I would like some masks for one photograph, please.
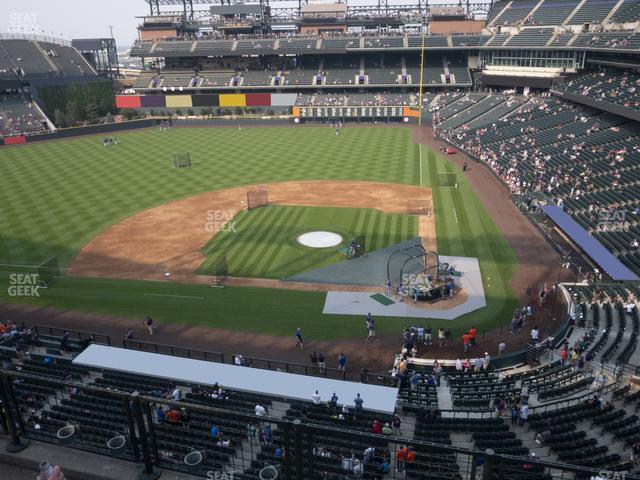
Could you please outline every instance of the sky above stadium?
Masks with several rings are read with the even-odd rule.
[[[45,35],[68,40],[82,38],[102,38],[111,36],[109,26],[113,26],[113,34],[116,39],[120,51],[127,49],[137,37],[137,26],[140,20],[135,17],[149,15],[149,7],[145,0],[0,0],[0,33],[23,33]],[[417,4],[419,0],[388,0],[388,5],[401,4]],[[377,0],[349,0],[349,5],[377,4]],[[277,7],[297,7],[297,1],[281,1]],[[430,0],[430,5],[450,2],[450,0]]]
[[[0,5],[0,33],[26,33],[52,36],[69,40],[76,38],[97,38],[110,36],[109,24],[113,26],[113,33],[120,50],[130,47],[137,34],[136,28],[139,20],[134,17],[148,14],[148,4],[143,0],[60,0],[56,1],[34,0],[1,0]]]

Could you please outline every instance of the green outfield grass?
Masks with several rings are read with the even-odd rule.
[[[154,129],[118,134],[119,146],[102,147],[101,137],[97,136],[0,149],[0,263],[36,263],[56,254],[61,264],[68,264],[80,248],[105,228],[141,210],[195,194],[239,185],[292,180],[346,179],[415,184],[418,180],[418,166],[415,146],[411,144],[409,131],[404,129],[360,128],[345,129],[338,138],[333,129],[324,127],[301,127],[297,129],[277,128],[252,129],[216,128],[175,129],[162,133]],[[194,168],[177,170],[171,167],[173,154],[185,151],[191,152]]]
[[[199,273],[210,275],[225,256],[229,276],[283,278],[345,260],[345,255],[337,250],[341,247],[347,247],[356,236],[365,234],[367,251],[374,251],[417,236],[417,221],[415,217],[397,214],[388,214],[371,209],[277,206],[269,206],[239,213],[233,220],[232,227],[217,233],[202,251],[208,258],[199,269]],[[336,247],[320,249],[301,246],[296,240],[299,235],[316,230],[326,230],[341,234],[343,243]]]
[[[161,321],[204,325],[289,336],[300,325],[310,338],[329,339],[362,335],[362,318],[350,316],[322,316],[324,293],[240,288],[212,289],[195,285],[68,278],[57,281],[53,288],[41,291],[41,297],[10,297],[7,290],[10,273],[20,269],[14,265],[34,265],[55,254],[66,266],[81,247],[103,229],[143,209],[202,192],[246,184],[281,181],[328,179],[379,181],[419,184],[418,147],[412,143],[409,130],[400,127],[382,128],[345,128],[338,138],[332,129],[322,127],[235,129],[175,129],[165,134],[152,130],[119,134],[120,146],[103,148],[99,136],[0,149],[0,264],[0,301],[25,303],[140,318],[150,314]],[[454,322],[430,322],[433,327],[448,325],[457,333],[473,324],[483,331],[508,322],[517,300],[508,285],[518,260],[459,171],[438,153],[422,148],[424,186],[432,186],[439,253],[479,257],[489,307]],[[171,169],[171,154],[190,150],[194,163],[193,169]],[[408,319],[387,318],[377,321],[380,332],[397,332],[400,327],[411,323]],[[437,173],[452,172],[458,176],[457,188],[437,185]],[[178,298],[172,294],[203,299]]]

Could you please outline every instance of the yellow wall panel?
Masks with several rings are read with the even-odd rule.
[[[246,98],[244,94],[221,94],[219,97],[219,101],[220,107],[246,107]]]

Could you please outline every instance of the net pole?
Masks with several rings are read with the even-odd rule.
[[[423,181],[422,148],[421,143],[422,135],[421,124],[422,126],[423,92],[423,85],[425,44],[425,33],[424,22],[422,22],[421,34],[421,52],[420,69],[419,92],[419,117],[418,121],[419,133],[419,165],[420,187],[424,186],[423,185]]]

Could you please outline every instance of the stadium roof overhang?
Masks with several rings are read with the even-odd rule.
[[[543,212],[576,244],[603,270],[615,281],[638,281],[639,277],[636,275],[570,216],[559,207],[552,205],[542,207]]]

